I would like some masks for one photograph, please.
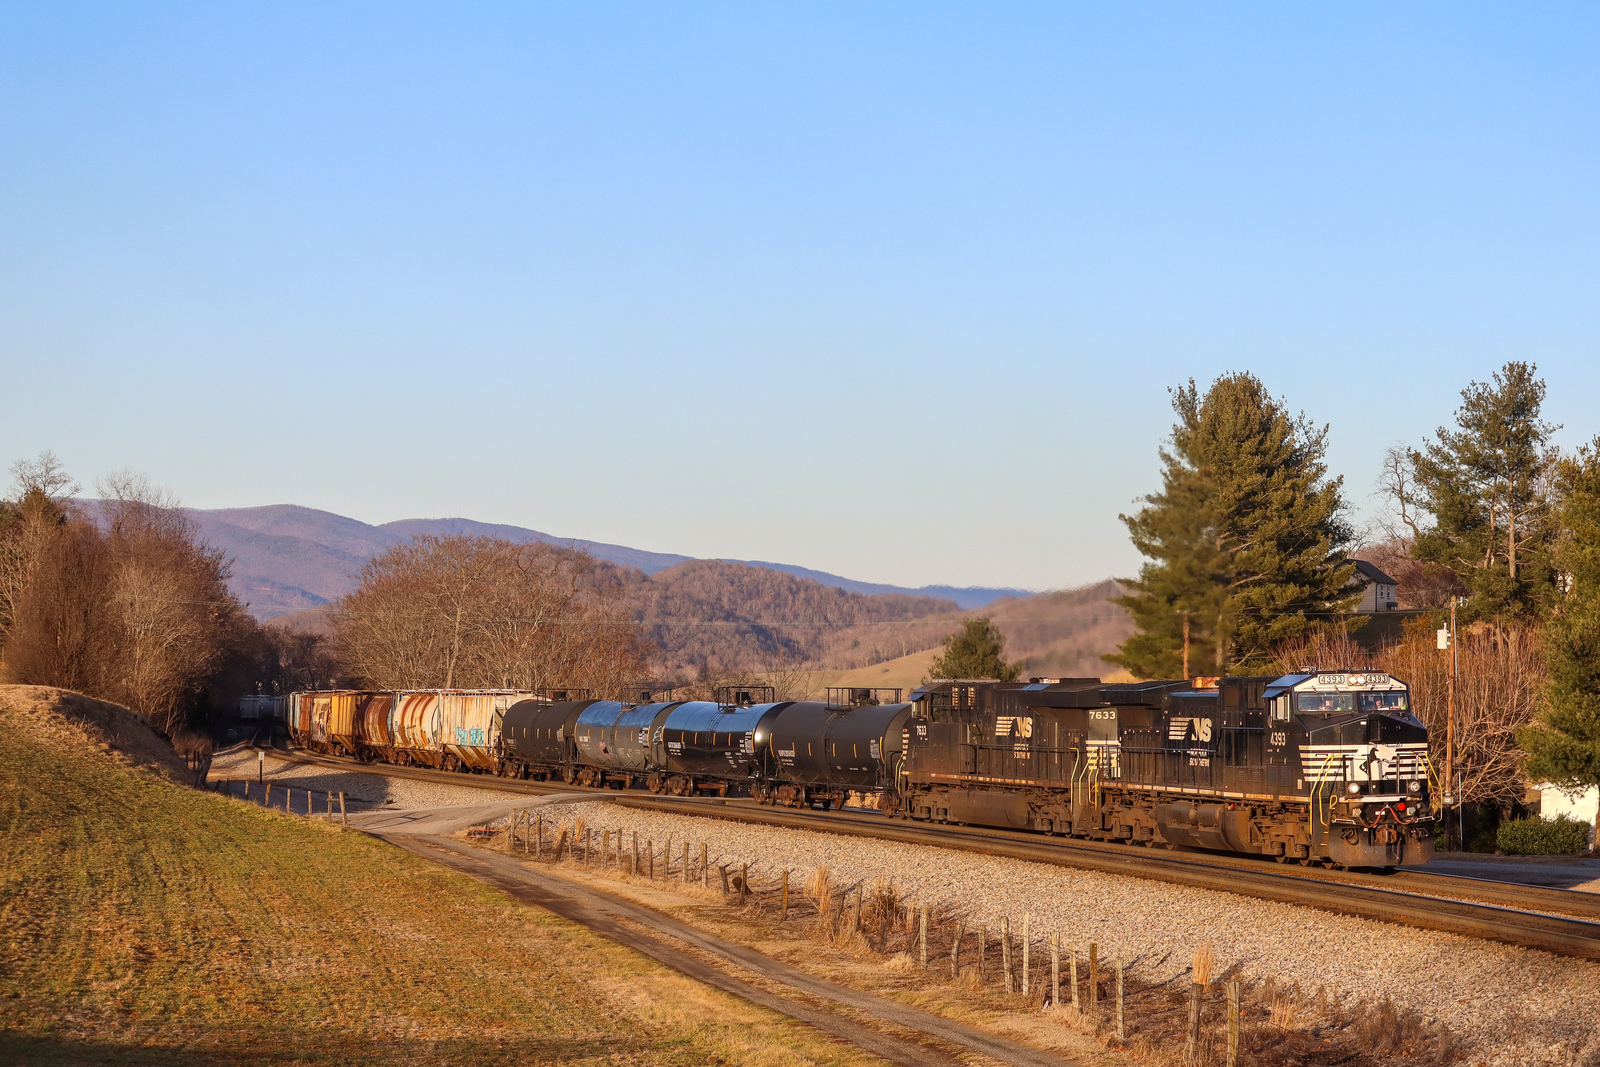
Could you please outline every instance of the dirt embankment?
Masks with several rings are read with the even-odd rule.
[[[67,746],[88,754],[94,753],[127,765],[145,767],[159,771],[177,782],[192,783],[193,777],[169,740],[155,730],[145,719],[126,707],[55,687],[24,685],[0,685],[0,722],[52,746]]]

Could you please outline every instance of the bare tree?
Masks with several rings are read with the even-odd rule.
[[[220,664],[231,643],[232,632],[243,624],[242,608],[226,589],[228,570],[223,556],[201,543],[197,526],[183,511],[175,495],[134,471],[122,470],[97,481],[102,522],[111,563],[109,599],[120,627],[118,672],[123,701],[171,734],[183,723],[194,695]]]
[[[1458,634],[1459,669],[1456,680],[1455,770],[1462,775],[1462,796],[1466,803],[1494,803],[1506,812],[1525,795],[1528,783],[1523,772],[1524,754],[1517,743],[1516,731],[1535,719],[1537,697],[1546,675],[1537,631],[1523,623],[1494,626],[1478,623]],[[1410,686],[1414,711],[1430,729],[1430,748],[1435,768],[1443,771],[1447,701],[1452,655],[1438,650],[1429,623],[1421,622],[1408,625],[1403,639],[1377,657],[1380,665]]]
[[[173,496],[133,472],[119,472],[99,482],[98,523],[81,509],[66,510],[52,493],[77,492],[47,452],[38,462],[13,467],[25,491],[19,511],[37,541],[13,598],[14,621],[4,650],[3,673],[11,681],[60,686],[129,705],[170,735],[182,726],[245,624],[242,608],[226,589],[227,567],[221,555],[205,547]]]
[[[1415,453],[1405,446],[1396,444],[1386,450],[1374,495],[1387,503],[1370,525],[1371,536],[1356,556],[1375,565],[1396,580],[1399,605],[1404,609],[1433,609],[1447,605],[1451,596],[1461,596],[1470,592],[1453,570],[1438,563],[1417,560],[1415,551],[1427,513],[1423,497],[1416,480]]]
[[[1374,523],[1388,541],[1396,541],[1409,548],[1422,534],[1420,523],[1425,512],[1419,501],[1411,450],[1404,445],[1396,444],[1386,448],[1380,474],[1377,480],[1375,495],[1388,501],[1392,510],[1381,512]]]
[[[584,552],[545,544],[520,545],[493,537],[419,537],[379,555],[364,568],[360,587],[340,602],[334,614],[336,641],[353,676],[380,688],[500,688],[581,687],[610,692],[643,672],[642,647],[619,581]]]
[[[37,562],[54,533],[66,520],[66,505],[81,488],[67,473],[53,452],[46,450],[35,460],[19,460],[12,465],[14,501],[0,501],[0,642],[14,619],[20,597]]]

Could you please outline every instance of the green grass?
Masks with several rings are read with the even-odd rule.
[[[0,1064],[322,1064],[709,1064],[869,1063],[877,1061],[782,1018],[692,982],[593,934],[362,835],[302,821],[171,784],[153,773],[121,766],[87,746],[37,740],[20,719],[0,719]]]

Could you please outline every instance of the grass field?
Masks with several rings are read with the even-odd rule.
[[[0,688],[0,1064],[720,1064],[878,1063],[858,1050],[675,974],[611,942],[359,834],[307,822],[175,785],[157,772],[129,765]]]

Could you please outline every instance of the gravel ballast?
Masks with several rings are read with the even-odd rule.
[[[297,789],[309,788],[318,792],[344,792],[350,811],[385,808],[400,809],[419,809],[514,801],[517,795],[506,791],[387,776],[367,771],[279,759],[267,751],[264,762],[264,780]],[[257,779],[257,750],[242,747],[219,753],[214,757],[209,774],[210,779]]]
[[[1219,972],[1238,962],[1247,978],[1295,984],[1313,998],[1320,989],[1347,1002],[1391,1000],[1446,1025],[1475,1044],[1468,1062],[1491,1064],[1574,1064],[1600,1039],[1596,1008],[1600,1008],[1600,964],[1458,936],[1320,912],[1313,909],[1123,876],[922,846],[639,810],[600,802],[564,805],[549,814],[567,822],[582,815],[590,827],[635,831],[661,848],[670,834],[677,860],[687,840],[697,861],[700,842],[707,842],[712,863],[751,863],[753,882],[776,879],[785,867],[803,883],[814,869],[825,865],[835,886],[892,880],[913,906],[943,907],[994,930],[1005,916],[1016,933],[1028,912],[1038,961],[1053,930],[1082,952],[1097,942],[1102,958],[1124,957],[1142,978],[1160,981],[1187,973],[1197,945],[1211,944]]]

